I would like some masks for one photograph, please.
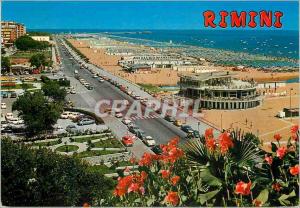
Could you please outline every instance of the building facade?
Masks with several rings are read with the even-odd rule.
[[[16,39],[26,34],[26,27],[22,24],[10,21],[2,21],[1,24],[1,41],[2,45],[7,46],[11,46]]]
[[[37,41],[41,41],[50,42],[50,36],[31,36],[32,39]]]
[[[214,109],[243,109],[252,108],[257,106],[261,104],[261,97],[256,90],[257,85],[253,82],[242,81],[232,78],[233,74],[229,72],[211,72],[209,73],[202,73],[195,75],[189,75],[181,76],[180,81],[180,94],[181,94],[187,97],[200,100],[199,104],[201,108]]]

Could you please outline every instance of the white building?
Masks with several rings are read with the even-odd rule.
[[[43,41],[50,42],[50,36],[31,36],[31,38],[37,41]]]

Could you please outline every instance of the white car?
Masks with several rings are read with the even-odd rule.
[[[75,119],[82,114],[78,113],[79,112],[70,112],[69,116],[67,117],[70,119]]]
[[[11,118],[11,120],[10,118],[8,122],[15,125],[19,124],[19,119],[17,118]]]
[[[75,89],[73,89],[69,92],[72,94],[76,94],[76,93]]]
[[[150,136],[145,136],[147,137],[143,138],[143,142],[148,146],[154,146],[156,143],[154,139]]]
[[[122,121],[122,123],[126,124],[124,125],[128,125],[133,122],[129,119],[128,118],[124,118]]]
[[[116,113],[115,117],[118,118],[122,118],[123,116],[123,114],[121,113]]]
[[[6,117],[5,115],[6,120],[10,120],[14,118],[12,113],[6,113]]]
[[[65,111],[67,112],[63,112],[60,117],[60,118],[64,119],[68,119],[71,113],[72,112]]]
[[[6,103],[1,103],[1,109],[6,109],[7,108]]]

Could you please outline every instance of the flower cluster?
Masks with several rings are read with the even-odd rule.
[[[119,177],[117,186],[116,187],[114,191],[114,195],[118,196],[122,196],[126,194],[127,193],[133,192],[143,194],[145,193],[145,190],[143,186],[144,184],[144,182],[147,177],[147,173],[143,171],[140,174],[136,173],[123,177]]]
[[[214,140],[213,130],[214,129],[210,128],[205,131],[205,144],[208,150],[212,151],[216,150],[216,147],[219,146],[220,148],[221,153],[224,154],[230,149],[228,148],[232,148],[234,145],[231,138],[230,134],[227,132],[225,132],[221,133],[218,139],[219,143],[218,144],[215,138]]]

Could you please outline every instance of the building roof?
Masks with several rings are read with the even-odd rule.
[[[219,78],[232,77],[232,76],[237,74],[229,71],[218,71],[216,72],[208,72],[196,74],[190,75],[183,75],[182,77],[192,80],[197,81],[203,81],[215,78]]]

